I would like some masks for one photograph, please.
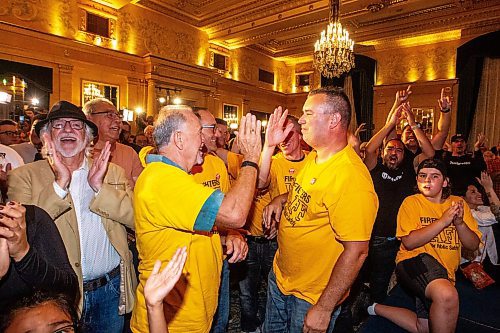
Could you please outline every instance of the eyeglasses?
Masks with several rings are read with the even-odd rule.
[[[4,132],[0,132],[0,134],[2,134],[8,136],[18,136],[20,135],[20,131],[2,131]]]
[[[75,130],[82,130],[84,125],[82,120],[55,120],[51,122],[53,130],[54,129],[61,129],[65,128],[67,123],[69,123],[71,128]]]
[[[217,128],[216,124],[211,124],[213,125],[202,125],[202,128],[212,129],[213,133],[216,133]]]
[[[118,119],[122,119],[123,117],[124,116],[116,112],[110,111],[103,111],[101,112],[95,112],[90,114],[95,115],[104,115],[108,118],[113,120]]]

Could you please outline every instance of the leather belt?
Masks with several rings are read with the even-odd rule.
[[[112,279],[120,274],[120,265],[116,267],[108,273],[103,276],[100,277],[83,283],[83,290],[86,291],[92,291],[104,286]]]

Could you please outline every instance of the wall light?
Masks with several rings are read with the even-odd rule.
[[[143,108],[141,107],[136,107],[135,109],[135,113],[139,115],[139,114],[143,113]]]

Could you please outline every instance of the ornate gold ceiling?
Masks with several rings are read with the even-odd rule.
[[[314,43],[326,25],[328,16],[328,0],[315,1],[311,0],[140,0],[135,3],[192,25],[206,32],[211,43],[229,49],[248,47],[283,61],[290,62],[302,61],[311,57]],[[375,48],[383,48],[402,39],[413,39],[417,44],[419,36],[424,42],[428,35],[431,39],[468,37],[500,29],[500,0],[342,0],[341,5],[341,22],[346,26],[356,43],[355,52],[361,52]]]

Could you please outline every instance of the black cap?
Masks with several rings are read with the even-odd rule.
[[[430,159],[426,159],[419,164],[417,168],[417,174],[419,173],[421,169],[426,168],[433,168],[439,170],[442,174],[445,179],[447,176],[447,169],[445,164],[442,160],[434,158],[428,158]]]
[[[463,134],[458,133],[452,136],[450,141],[453,142],[460,140],[466,141],[466,140]]]
[[[94,135],[97,136],[98,132],[98,127],[94,123],[87,119],[83,111],[77,106],[67,101],[63,101],[56,102],[52,107],[47,115],[47,118],[38,122],[35,126],[35,131],[38,136],[40,136],[40,132],[43,126],[49,122],[56,119],[65,118],[71,118],[83,121],[87,125],[90,127]]]

